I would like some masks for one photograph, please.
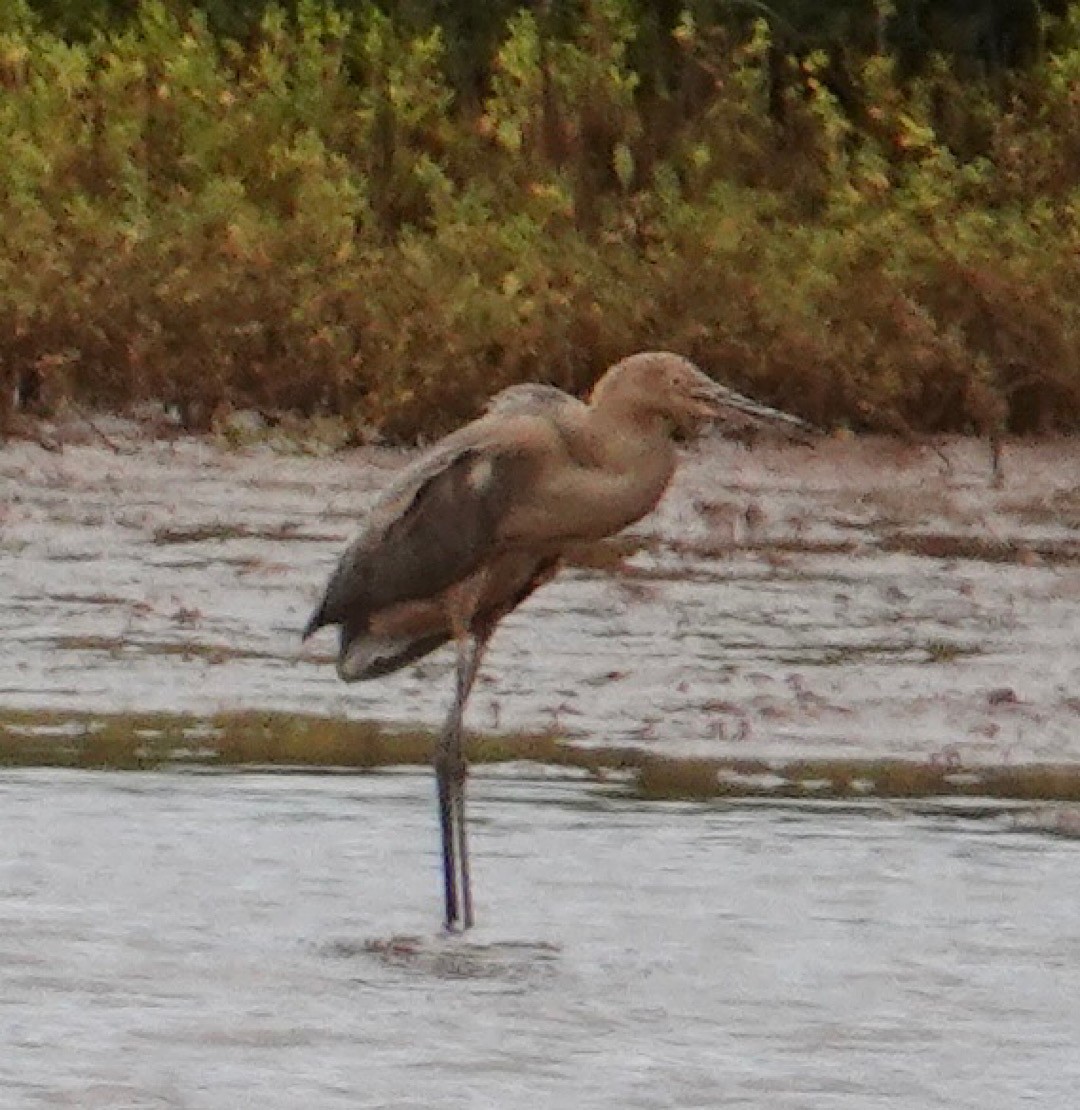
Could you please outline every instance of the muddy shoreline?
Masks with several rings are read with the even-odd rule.
[[[956,438],[923,447],[871,439],[826,442],[815,448],[745,447],[713,440],[693,448],[661,509],[613,547],[594,553],[539,593],[499,630],[469,720],[480,733],[548,735],[583,749],[633,749],[670,760],[766,765],[898,761],[945,769],[1080,765],[1080,439],[1009,444],[1004,489],[992,489],[985,444]],[[75,715],[151,713],[200,718],[237,711],[261,711],[429,730],[440,721],[449,688],[450,659],[441,654],[390,680],[348,689],[327,664],[334,646],[329,636],[303,648],[297,636],[323,580],[368,502],[409,455],[375,447],[323,457],[265,443],[238,449],[207,437],[154,442],[110,424],[107,442],[91,436],[56,453],[24,440],[0,448],[0,624],[9,662],[0,681],[0,713],[51,711]]]

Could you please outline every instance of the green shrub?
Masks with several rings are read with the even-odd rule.
[[[438,26],[393,20],[376,4],[267,6],[239,42],[222,37],[198,10],[147,0],[129,21],[90,20],[71,41],[38,25],[24,4],[0,2],[0,396],[32,379],[45,398],[112,406],[153,398],[177,405],[196,425],[231,407],[339,414],[403,439],[439,433],[472,414],[494,389],[528,377],[583,390],[606,364],[637,347],[681,349],[717,375],[822,422],[874,428],[1051,430],[1080,424],[1080,99],[1080,7],[1058,29],[1054,50],[1009,83],[961,81],[941,62],[912,77],[875,51],[845,58],[846,86],[836,82],[837,59],[824,48],[791,53],[765,22],[721,27],[684,12],[669,34],[633,0],[587,0],[572,19],[562,4],[518,10],[494,44],[481,96],[450,80],[463,55]],[[663,65],[650,58],[642,42],[664,42]]]

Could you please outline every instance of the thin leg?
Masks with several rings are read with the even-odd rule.
[[[449,773],[439,756],[445,741],[445,730],[440,743],[440,752],[436,759],[437,801],[440,824],[445,911],[444,926],[448,931],[455,929],[459,914],[459,904],[455,850],[453,793]]]
[[[474,917],[472,901],[465,800],[467,776],[467,764],[462,750],[461,757],[462,775],[458,782],[458,802],[457,851],[460,874],[460,888],[462,907],[462,923],[464,929],[472,928]],[[466,700],[470,695],[490,637],[492,629],[488,628],[474,634],[473,646],[464,680],[462,684],[461,708],[458,737],[459,751],[462,745],[463,717]]]
[[[447,931],[455,931],[459,925],[461,905],[458,876],[458,829],[460,822],[460,794],[459,783],[463,780],[464,772],[460,739],[463,708],[461,701],[461,685],[459,681],[453,702],[439,737],[435,758],[435,765],[441,841],[445,909],[444,926]]]
[[[471,928],[474,922],[471,889],[471,874],[469,860],[466,812],[466,779],[460,780],[456,811],[457,857],[458,857],[463,930]]]
[[[465,787],[467,765],[463,749],[463,722],[465,706],[473,685],[488,639],[487,635],[477,635],[471,644],[464,638],[458,640],[458,660],[455,698],[441,733],[435,759],[444,879],[445,911],[445,926],[448,931],[471,928],[473,916],[465,807]]]

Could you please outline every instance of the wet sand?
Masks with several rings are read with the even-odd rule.
[[[896,757],[961,765],[1076,762],[1080,754],[1080,440],[1022,443],[1007,448],[1005,489],[991,489],[985,444],[959,439],[931,448],[868,440],[824,443],[814,449],[740,446],[712,440],[692,449],[662,508],[630,533],[625,560],[569,570],[508,619],[496,638],[471,708],[471,725],[485,731],[553,730],[582,745],[637,745],[675,756],[787,759]],[[0,449],[0,632],[6,647],[0,709],[162,710],[203,715],[230,709],[271,709],[429,727],[439,723],[449,693],[450,659],[445,652],[389,680],[346,688],[328,663],[334,648],[331,632],[302,648],[297,633],[364,508],[409,456],[372,448],[321,459],[262,446],[234,451],[211,439],[148,442],[110,429],[121,454],[96,441],[51,454],[26,441]]]

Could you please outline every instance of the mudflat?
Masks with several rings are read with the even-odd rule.
[[[743,446],[712,439],[693,448],[659,511],[613,543],[583,556],[507,621],[495,640],[471,708],[469,726],[484,732],[551,732],[581,746],[640,747],[671,757],[753,760],[911,759],[957,767],[1080,762],[1080,439],[1022,442],[1006,447],[1004,488],[992,488],[985,443],[960,438],[917,447],[882,439],[826,440],[816,447]],[[451,654],[440,654],[393,678],[347,688],[334,675],[332,633],[301,647],[299,633],[329,569],[377,492],[411,455],[372,447],[321,457],[279,444],[235,449],[209,437],[158,441],[110,424],[108,444],[96,436],[49,453],[32,441],[12,442],[0,450],[0,625],[7,662],[0,680],[0,710],[176,713],[201,717],[226,711],[265,710],[429,728],[440,721],[450,685]]]

